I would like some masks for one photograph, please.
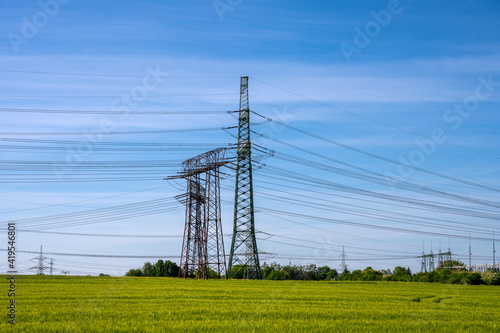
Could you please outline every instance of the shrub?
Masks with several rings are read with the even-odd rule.
[[[452,273],[448,278],[446,282],[452,284],[460,284],[464,282],[465,280],[466,273]]]
[[[494,272],[494,271],[489,270],[482,273],[481,276],[483,282],[488,285],[500,285],[500,276],[498,272]]]
[[[361,280],[366,281],[381,281],[382,279],[383,274],[380,272],[375,270],[370,267],[367,267],[362,273],[362,275]]]
[[[285,274],[283,270],[275,270],[271,272],[267,278],[269,280],[285,280]]]
[[[142,272],[141,269],[131,269],[124,275],[127,276],[133,276],[138,277],[142,276]]]
[[[465,278],[466,283],[470,285],[477,285],[481,284],[482,280],[481,274],[478,272],[471,272],[473,273],[468,273],[466,277]]]

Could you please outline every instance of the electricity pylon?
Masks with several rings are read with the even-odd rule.
[[[471,259],[472,257],[471,244],[470,233],[469,235],[469,267],[468,269],[469,271],[472,270],[472,265],[471,261],[472,263]]]
[[[220,148],[196,156],[183,162],[183,170],[180,175],[168,177],[167,179],[185,178],[187,182],[187,193],[178,197],[186,206],[185,226],[179,275],[184,278],[191,277],[206,279],[214,274],[219,278],[226,275],[226,267],[221,220],[220,193],[220,167],[230,162],[225,156],[226,148]]]
[[[255,234],[253,192],[252,169],[250,129],[250,116],[248,86],[248,77],[241,77],[240,92],[239,124],[238,129],[238,144],[236,174],[234,215],[234,221],[232,241],[228,269],[228,278],[241,277],[245,279],[262,279]]]
[[[339,265],[340,273],[340,274],[344,274],[343,273],[348,271],[348,267],[346,263],[346,261],[347,255],[345,254],[344,245],[343,248],[341,256],[340,254],[341,264]]]
[[[493,269],[496,269],[496,265],[495,256],[496,252],[495,247],[495,231],[493,228]]]
[[[29,268],[31,269],[35,269],[37,271],[37,275],[44,275],[44,274],[45,269],[50,268],[46,266],[45,265],[44,261],[51,258],[46,257],[43,255],[42,246],[40,248],[40,253],[37,257],[30,259],[33,260],[37,260],[38,262],[37,266]]]

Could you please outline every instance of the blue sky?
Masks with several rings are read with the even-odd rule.
[[[468,234],[473,238],[473,264],[492,263],[491,233],[498,224],[499,188],[500,63],[499,22],[500,3],[496,1],[314,1],[192,1],[188,4],[160,1],[30,1],[3,1],[0,7],[0,97],[0,145],[2,160],[0,202],[1,222],[17,220],[18,228],[79,234],[164,235],[173,237],[157,238],[98,237],[20,232],[18,241],[21,251],[38,251],[41,244],[46,252],[121,255],[168,255],[171,260],[179,261],[184,221],[184,208],[172,198],[183,192],[183,182],[167,182],[162,179],[179,171],[179,162],[213,148],[235,143],[234,130],[219,130],[238,124],[229,114],[199,114],[147,115],[140,112],[228,111],[238,109],[239,76],[250,76],[250,106],[255,112],[311,134],[306,135],[252,116],[256,126],[254,144],[312,162],[316,169],[254,152],[260,166],[255,172],[256,224],[261,261],[338,266],[341,247],[345,246],[351,270],[370,265],[380,270],[404,264],[419,272],[418,258],[402,258],[420,255],[423,243],[427,252],[450,246],[457,258],[468,263]],[[122,274],[130,268],[141,266],[146,259],[67,257],[51,253],[57,272],[68,270],[77,274]],[[405,190],[386,183],[378,184],[319,169],[317,163],[353,171],[357,167],[428,188],[427,192]],[[96,220],[89,210],[128,205],[161,199],[157,214],[109,220]],[[222,185],[224,234],[232,233],[233,178],[230,169]],[[90,224],[53,228],[34,224],[43,218],[55,224],[57,214],[75,214]],[[468,216],[424,209],[422,205],[401,204],[398,200],[422,200],[443,207],[468,210]],[[283,176],[272,174],[279,168],[322,179],[328,186]],[[331,182],[394,197],[389,201],[335,188]],[[35,254],[19,253],[20,270],[32,267]],[[479,200],[466,202],[431,195],[431,190]],[[412,164],[428,172],[407,170],[387,160]],[[43,112],[39,110],[77,110],[86,114]],[[303,216],[285,217],[268,209],[292,212]],[[204,131],[150,133],[156,131],[196,129]],[[118,164],[149,166],[118,169]],[[66,215],[60,220],[70,223],[75,216]],[[225,249],[229,253],[230,237],[225,238]],[[348,168],[332,159],[353,165]],[[340,148],[334,141],[354,149]],[[173,150],[175,143],[186,148]],[[404,232],[389,231],[390,226]],[[147,205],[137,211],[145,213]]]

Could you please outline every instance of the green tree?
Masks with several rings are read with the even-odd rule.
[[[394,270],[392,275],[397,276],[406,276],[411,275],[411,271],[409,275],[408,273],[409,273],[407,269],[401,266],[396,266]]]
[[[269,274],[268,279],[271,280],[285,280],[286,276],[285,277],[285,272],[282,270],[274,270]]]
[[[398,267],[395,267],[392,274],[388,276],[385,277],[385,280],[390,281],[410,281],[412,280],[412,276],[411,271],[409,268],[405,268],[401,266],[396,266]]]
[[[362,275],[363,274],[361,270],[357,269],[359,270],[354,270],[351,274],[351,280],[353,281],[357,281],[361,279]]]
[[[306,275],[306,279],[309,280],[318,280],[318,270],[316,265],[314,264],[312,264],[305,267]]]
[[[272,266],[267,264],[268,263],[264,263],[261,269],[263,277],[263,279],[268,279],[268,277],[273,271],[274,270]]]
[[[177,277],[179,274],[179,268],[177,264],[169,260],[168,259],[165,263],[164,261],[164,274],[166,274],[162,276],[171,277]]]
[[[370,267],[367,267],[362,273],[361,280],[366,281],[379,281],[382,279],[382,275],[383,275],[381,272],[377,271]]]
[[[328,274],[327,276],[327,280],[334,280],[338,279],[339,275],[336,269],[331,269]]]
[[[153,268],[153,272],[152,276],[157,277],[164,277],[166,272],[165,271],[165,265],[162,259],[159,259],[155,264]]]
[[[500,285],[500,277],[499,273],[493,270],[487,270],[481,274],[483,282],[488,285]]]
[[[153,271],[153,266],[150,262],[146,262],[143,266],[142,268],[143,276],[144,276],[148,277],[152,275]]]
[[[282,269],[285,275],[286,279],[291,280],[299,280],[300,275],[299,273],[299,269],[297,266],[293,265],[292,266],[288,265],[284,267]]]
[[[323,267],[318,268],[318,279],[321,280],[327,280],[331,270],[330,267],[326,266],[321,266]]]
[[[135,269],[131,269],[124,275],[127,276],[131,276],[138,277],[143,276],[142,273],[141,269],[139,268]]]
[[[478,285],[482,283],[483,282],[482,279],[481,274],[477,272],[471,272],[470,274],[469,272],[465,278],[467,284],[472,285]]]
[[[338,280],[343,281],[349,281],[353,280],[351,273],[346,269],[344,269],[343,273],[339,276]]]
[[[231,270],[231,278],[238,279],[243,279],[243,277],[246,267],[246,265],[238,264],[239,265],[234,265]]]

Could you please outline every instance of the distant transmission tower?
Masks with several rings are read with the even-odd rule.
[[[340,275],[341,274],[348,271],[348,267],[346,263],[347,255],[345,254],[344,245],[343,247],[342,254],[340,255],[341,263],[339,266],[340,271]]]
[[[444,263],[445,259],[444,258],[444,254],[441,249],[441,240],[439,240],[439,244],[438,261],[438,268],[444,268]]]
[[[38,262],[36,266],[35,267],[31,267],[30,269],[34,269],[37,271],[37,275],[44,275],[44,270],[50,267],[45,266],[44,260],[49,259],[49,258],[44,256],[43,254],[42,245],[40,248],[40,253],[37,257],[30,259],[33,260],[37,260]]]
[[[432,249],[432,241],[431,243],[431,251],[429,255],[428,256],[429,271],[431,272],[434,271],[435,267],[434,260],[434,255]]]
[[[472,259],[471,261],[472,257],[471,244],[470,233],[469,235],[469,270],[472,270]]]
[[[425,254],[425,246],[423,243],[423,250],[421,258],[421,271],[422,273],[427,272],[427,267],[428,263],[427,259],[429,256]]]
[[[452,256],[450,244],[450,239],[448,239],[449,246],[447,252],[443,252],[441,249],[441,242],[440,240],[440,244],[438,256],[438,266],[436,266],[440,269],[447,268],[452,268]],[[432,250],[431,253],[432,255]]]
[[[226,275],[226,268],[221,219],[220,192],[220,167],[228,163],[225,153],[226,148],[219,148],[197,156],[183,162],[183,172],[178,176],[167,177],[167,179],[185,178],[187,182],[187,190],[186,194],[176,197],[186,204],[185,226],[180,265],[180,276],[185,278],[190,277],[205,279],[210,278],[210,273],[216,274],[219,278]]]
[[[495,247],[495,231],[493,228],[493,269],[496,269],[496,263],[495,258],[496,260],[495,256],[496,252]]]
[[[228,269],[228,277],[232,278],[241,274],[241,269],[245,279],[261,279],[262,277],[255,234],[252,169],[250,130],[250,116],[248,86],[248,77],[241,77],[240,92],[239,124],[238,129],[238,144],[236,174],[234,218],[233,234]],[[237,265],[239,269],[235,269]]]
[[[450,270],[453,266],[452,259],[452,255],[450,242],[450,238],[448,238],[448,251],[444,253],[445,257],[445,261],[447,262],[447,268],[450,268]]]

